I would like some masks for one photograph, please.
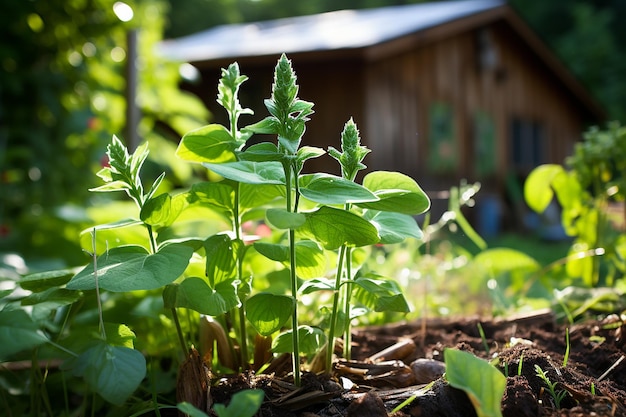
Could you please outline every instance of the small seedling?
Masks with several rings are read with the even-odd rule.
[[[545,384],[548,389],[548,391],[554,402],[556,408],[559,409],[562,401],[569,392],[565,390],[556,390],[557,382],[552,382],[547,375],[541,368],[539,365],[535,365],[536,374]]]
[[[563,361],[563,367],[564,369],[567,365],[569,357],[570,351],[570,343],[569,332],[569,328],[566,328],[566,349]]]
[[[490,353],[489,345],[488,345],[485,334],[484,330],[480,322],[478,323],[477,324],[478,330],[481,337],[482,343],[486,353],[487,353],[488,356]]]

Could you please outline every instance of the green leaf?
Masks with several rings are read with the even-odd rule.
[[[220,164],[208,163],[204,163],[203,165],[220,176],[237,182],[251,184],[272,184],[285,185],[285,177],[283,167],[281,163],[272,161],[266,162],[240,161]]]
[[[93,226],[88,228],[81,231],[81,236],[88,233],[92,233],[95,229],[96,231],[105,230],[128,227],[132,226],[141,225],[142,221],[135,219],[124,219],[119,221]]]
[[[272,116],[268,116],[262,120],[251,125],[246,126],[242,130],[246,131],[250,131],[256,134],[279,134],[279,129],[280,123],[277,118]]]
[[[31,306],[36,305],[40,307],[44,307],[52,310],[72,303],[80,298],[80,294],[75,291],[68,290],[64,288],[49,288],[49,289],[39,292],[31,294],[21,300],[21,306]]]
[[[300,286],[299,291],[303,294],[309,294],[313,292],[324,291],[335,291],[335,280],[326,278],[314,278],[306,281]]]
[[[12,355],[21,351],[33,348],[48,341],[46,337],[39,328],[38,324],[34,322],[28,314],[22,310],[4,310],[0,312],[0,340],[4,341],[0,345],[0,361],[6,360]]]
[[[324,206],[317,210],[317,211],[306,213],[307,221],[298,231],[311,237],[322,244],[324,248],[331,250],[336,249],[344,245],[358,247],[378,243],[379,237],[377,230],[371,223],[352,213],[339,209]]]
[[[123,324],[115,323],[104,323],[105,331],[107,337],[106,342],[113,346],[117,346],[124,347],[132,349],[134,346],[134,341],[136,337],[135,333],[127,326]]]
[[[302,175],[299,180],[300,191],[303,197],[320,204],[337,205],[349,203],[370,202],[377,201],[378,197],[368,189],[352,181],[333,175],[322,173]]]
[[[69,269],[64,269],[62,270],[50,271],[26,275],[20,279],[19,283],[20,287],[26,290],[34,292],[40,292],[51,288],[55,288],[66,284],[71,278],[75,272]]]
[[[254,242],[254,247],[259,253],[271,260],[279,262],[289,262],[289,249],[286,245],[275,244],[264,242]]]
[[[264,185],[258,184],[244,184],[240,184],[240,206],[242,209],[246,209],[259,207],[285,196],[285,189],[284,185],[276,185],[268,184]]]
[[[232,213],[234,208],[235,190],[230,182],[225,181],[223,182],[203,182],[194,184],[188,194],[188,199],[191,204],[198,204],[205,205],[212,208]]]
[[[367,210],[363,217],[373,223],[378,231],[380,238],[380,243],[385,244],[391,244],[403,242],[407,238],[421,239],[424,235],[413,217],[402,213],[376,211],[372,210]]]
[[[166,287],[163,292],[163,297],[165,308],[187,308],[211,316],[218,316],[225,313],[234,308],[239,307],[240,303],[233,281],[222,282],[217,284],[213,290],[204,279],[197,277],[188,277],[179,284],[171,284]]]
[[[230,133],[224,126],[217,124],[211,124],[186,133],[183,137],[176,151],[176,155],[180,158],[188,161],[202,163],[221,163],[235,161],[236,159],[234,152],[238,144],[232,137]]]
[[[302,240],[295,243],[295,247],[297,260],[296,271],[297,276],[303,279],[308,279],[323,276],[326,272],[326,258],[323,250],[317,243],[310,240]],[[284,245],[261,242],[255,242],[254,246],[257,251],[269,259],[282,263],[287,267],[289,267],[290,256],[288,247]]]
[[[284,209],[268,209],[266,212],[266,218],[269,224],[279,229],[296,229],[303,225],[306,221],[306,217],[303,213],[298,213],[290,212]]]
[[[140,213],[140,219],[145,223],[154,227],[166,227],[172,224],[184,209],[187,205],[187,194],[180,194],[173,197],[166,193],[163,193],[156,197],[150,199],[145,202]]]
[[[206,275],[209,281],[210,286],[214,288],[216,284],[233,279],[237,274],[237,266],[238,252],[241,245],[236,240],[232,240],[227,234],[218,234],[210,237],[205,240],[204,245],[206,255]]]
[[[298,331],[300,353],[307,354],[313,354],[323,346],[326,341],[326,337],[323,331],[319,328],[308,326],[299,326]],[[292,329],[277,336],[272,345],[272,351],[276,353],[287,353],[292,352]]]
[[[482,251],[473,259],[477,265],[481,265],[488,270],[490,276],[497,276],[512,271],[523,271],[534,272],[539,270],[541,266],[535,259],[520,251],[508,248],[495,248]]]
[[[307,160],[319,157],[325,154],[326,152],[324,149],[316,147],[307,146],[303,146],[298,149],[297,155],[297,159],[298,163],[302,164]]]
[[[524,185],[524,197],[529,207],[533,210],[539,213],[543,212],[551,202],[554,196],[553,183],[557,178],[567,175],[563,167],[556,164],[545,164],[537,167],[529,174]]]
[[[378,277],[359,277],[354,282],[358,287],[354,296],[366,306],[378,312],[391,311],[405,313],[410,312],[410,308],[397,282],[377,276]]]
[[[296,273],[299,278],[304,279],[309,279],[324,276],[327,271],[327,262],[324,251],[316,242],[309,240],[299,240],[295,245],[297,263],[296,264]],[[286,262],[285,266],[289,266]]]
[[[200,410],[191,404],[186,402],[182,402],[177,404],[177,409],[190,417],[209,417],[206,413]]]
[[[368,203],[358,203],[357,206],[376,210],[397,212],[412,215],[420,214],[426,211],[430,208],[430,201],[426,194],[412,178],[397,172],[377,171],[366,175],[363,181],[363,186],[373,192],[380,200]]]
[[[97,258],[99,287],[109,291],[120,292],[155,289],[170,283],[179,277],[187,267],[193,252],[193,248],[183,243],[179,244],[174,243],[163,247],[157,252],[150,255],[143,247],[132,245],[113,248]],[[93,265],[89,264],[71,279],[67,285],[67,289],[78,290],[90,290],[96,288],[95,278],[93,270]]]
[[[246,308],[247,318],[260,335],[268,336],[279,330],[286,323],[293,313],[294,305],[294,298],[284,295],[277,295],[269,293],[259,293],[249,298],[246,302]]]
[[[444,357],[446,365],[446,378],[450,385],[458,389],[465,391],[474,407],[478,417],[501,417],[501,403],[506,387],[506,377],[493,366],[487,362],[467,352],[446,348],[444,351]]]
[[[257,162],[276,161],[280,161],[283,159],[284,155],[280,153],[277,147],[274,143],[268,142],[263,142],[251,146],[244,151],[238,154],[238,159],[241,161],[252,161]]]
[[[225,406],[222,404],[214,404],[213,409],[218,416],[219,417],[253,417],[259,409],[264,399],[265,394],[263,390],[259,389],[248,389],[238,392],[233,395],[229,404]]]
[[[88,349],[76,358],[70,361],[68,365],[72,370],[74,375],[83,377],[91,389],[96,392],[107,401],[116,405],[122,405],[134,392],[139,386],[146,374],[146,364],[144,356],[136,350],[119,346],[112,346],[103,341],[98,341],[94,346]]]

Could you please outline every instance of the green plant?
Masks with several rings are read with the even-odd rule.
[[[623,233],[617,232],[613,224],[625,224],[626,212],[611,218],[609,206],[612,201],[624,201],[626,193],[626,129],[613,122],[605,132],[593,127],[584,136],[584,140],[576,145],[573,155],[567,159],[566,166],[554,164],[542,165],[534,169],[528,177],[524,187],[524,196],[530,208],[539,213],[544,212],[556,195],[561,208],[562,224],[566,233],[576,238],[566,264],[566,270],[569,276],[581,279],[586,286],[593,287],[604,283],[610,286],[614,285],[616,279],[624,275],[626,265],[624,261],[626,253],[626,238]]]
[[[354,179],[368,150],[360,145],[357,125],[349,120],[342,134],[342,151],[329,150],[342,166],[342,177],[324,173],[302,174],[306,160],[324,155],[325,150],[300,145],[313,104],[297,99],[298,86],[289,60],[283,55],[276,66],[272,97],[265,102],[271,116],[244,128],[238,128],[239,116],[251,113],[239,104],[238,91],[245,79],[235,63],[222,71],[217,98],[229,115],[228,127],[213,124],[186,133],[175,153],[179,158],[204,165],[209,180],[172,192],[163,172],[147,185],[149,175],[145,168],[149,145],[143,144],[132,153],[115,135],[107,149],[109,165],[97,172],[104,184],[91,190],[104,197],[121,190],[127,198],[100,211],[101,222],[83,231],[80,244],[91,253],[90,263],[82,269],[53,271],[18,277],[20,287],[32,293],[21,298],[9,290],[1,292],[0,331],[11,342],[0,347],[0,359],[50,345],[64,353],[63,369],[83,378],[92,392],[124,409],[127,414],[139,413],[148,405],[158,413],[161,370],[156,360],[146,361],[140,350],[150,357],[168,355],[177,360],[181,359],[170,353],[177,343],[185,356],[190,346],[199,344],[199,315],[210,316],[224,328],[220,349],[238,350],[241,354],[231,368],[249,368],[250,327],[262,336],[273,337],[273,353],[292,353],[294,382],[300,383],[301,354],[331,352],[335,336],[349,337],[351,320],[368,311],[410,311],[398,283],[363,266],[369,246],[395,243],[422,236],[413,216],[428,209],[429,199],[413,179],[396,172],[370,172],[359,185]],[[332,308],[324,307],[323,296],[315,301],[317,309],[325,313],[319,322],[304,323],[299,311],[301,295],[310,296],[332,294]],[[249,144],[248,139],[257,133],[276,135],[278,141]],[[264,238],[249,235],[248,224],[265,227]],[[149,384],[146,402],[136,393],[141,382]],[[113,385],[112,375],[122,375],[126,382]],[[103,404],[96,395],[90,402],[93,410]],[[135,330],[142,334],[135,342]],[[323,366],[330,373],[330,361]],[[97,317],[98,329],[92,327]]]
[[[322,156],[325,150],[301,145],[308,116],[313,113],[313,104],[299,99],[295,74],[288,59],[283,54],[276,66],[271,98],[265,101],[270,116],[238,131],[236,127],[239,105],[236,99],[238,87],[245,79],[233,65],[224,73],[231,81],[220,82],[220,96],[230,98],[230,106],[221,101],[231,117],[230,131],[218,125],[211,125],[184,136],[177,153],[185,159],[202,164],[226,181],[205,184],[204,187],[235,186],[234,199],[251,213],[261,214],[264,221],[288,239],[286,247],[279,242],[255,242],[252,248],[263,256],[289,266],[289,295],[261,291],[246,299],[239,294],[242,305],[240,323],[245,316],[260,334],[268,336],[274,334],[291,318],[291,330],[281,334],[274,342],[274,351],[290,351],[293,356],[293,371],[295,382],[300,383],[300,352],[316,351],[323,342],[322,335],[313,326],[299,326],[299,293],[310,294],[317,291],[333,291],[335,295],[329,319],[327,342],[331,344],[336,332],[349,332],[349,321],[355,314],[351,307],[351,284],[359,288],[358,299],[378,311],[397,309],[409,311],[399,289],[392,281],[371,273],[356,277],[354,273],[352,248],[382,243],[396,243],[408,237],[420,237],[421,233],[411,215],[420,213],[429,208],[429,200],[413,180],[399,173],[375,172],[368,174],[361,186],[354,181],[355,176],[364,166],[361,162],[368,151],[359,145],[358,130],[352,120],[347,123],[342,136],[342,153],[333,149],[329,151],[342,165],[342,178],[324,173],[301,174],[307,160]],[[338,251],[335,280],[324,279],[327,251]],[[263,142],[243,148],[251,134],[276,135],[277,143]],[[342,324],[338,310],[340,286],[345,286]],[[227,213],[236,226],[238,213],[236,208]],[[239,259],[243,259],[249,248],[243,246]],[[309,279],[301,289],[301,279]],[[272,198],[260,199],[261,194]],[[331,369],[328,361],[325,369]]]
[[[548,389],[548,391],[554,402],[556,408],[559,409],[562,401],[568,394],[568,390],[556,390],[556,386],[558,385],[558,382],[552,382],[547,375],[539,365],[535,364],[534,368],[537,376],[542,380]]]
[[[448,348],[444,350],[444,358],[446,365],[445,379],[454,387],[460,389],[466,392],[475,409],[476,412],[479,417],[497,417],[501,416],[501,403],[506,387],[506,378],[496,367],[481,359],[467,352]]]
[[[221,404],[214,404],[213,409],[218,417],[251,417],[255,415],[259,409],[264,399],[264,392],[259,389],[248,389],[235,393],[232,397],[228,406]],[[207,417],[207,414],[188,403],[184,402],[178,404],[177,408],[191,417]]]

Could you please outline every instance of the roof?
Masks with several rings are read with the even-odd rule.
[[[164,56],[177,61],[192,62],[287,53],[363,48],[395,39],[413,33],[502,6],[505,3],[501,0],[455,0],[386,7],[374,9],[346,10],[260,22],[222,25],[188,36],[162,42],[159,49]]]

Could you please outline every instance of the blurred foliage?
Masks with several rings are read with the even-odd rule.
[[[123,22],[114,11],[115,0],[43,0],[21,1],[4,2],[0,20],[0,209],[0,249],[20,252],[29,257],[70,256],[81,251],[75,245],[78,227],[65,228],[65,220],[80,221],[85,219],[84,212],[70,204],[82,205],[87,197],[87,190],[98,179],[94,174],[102,163],[106,145],[114,133],[121,134],[125,126],[125,67],[128,61],[126,42],[128,30],[138,30],[138,61],[139,79],[137,103],[142,112],[138,135],[143,139],[163,142],[167,137],[178,139],[183,132],[205,123],[208,113],[196,98],[178,89],[179,65],[165,62],[153,54],[153,47],[162,37],[168,5],[162,1],[134,1],[128,3],[134,13],[131,20]]]

